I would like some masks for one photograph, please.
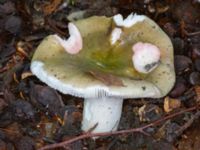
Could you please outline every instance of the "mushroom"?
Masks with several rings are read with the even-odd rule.
[[[70,36],[67,41],[56,35],[50,35],[43,40],[36,50],[31,63],[31,71],[42,81],[51,87],[65,94],[70,94],[84,99],[82,130],[96,133],[103,132],[108,132],[117,130],[122,110],[123,100],[129,98],[159,98],[164,96],[170,91],[173,86],[175,81],[175,77],[173,61],[173,49],[171,41],[155,22],[143,15],[130,14],[124,21],[122,16],[119,14],[109,18],[102,16],[95,16],[73,22],[69,24],[69,30]]]

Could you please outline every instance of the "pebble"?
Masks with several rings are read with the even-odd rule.
[[[190,84],[195,85],[200,85],[200,73],[198,72],[192,72],[189,77],[189,80]]]
[[[194,63],[195,65],[196,70],[200,72],[200,59],[196,59]]]
[[[200,58],[200,47],[199,49],[196,45],[192,50],[192,57],[193,59]]]
[[[172,40],[174,48],[174,52],[176,55],[180,55],[184,53],[184,45],[185,47],[184,40],[183,39],[176,37],[177,38],[172,38]]]
[[[186,90],[187,89],[186,84],[187,84],[185,79],[181,77],[178,77],[176,80],[176,82],[173,89],[172,90],[169,94],[171,98],[172,97],[175,98],[183,95],[183,94]]]
[[[13,112],[13,116],[17,118],[15,119],[27,120],[27,119],[31,120],[35,118],[35,111],[33,107],[28,101],[21,100],[17,100],[13,102],[13,107],[12,105]]]
[[[15,34],[19,34],[21,30],[21,26],[22,22],[20,18],[16,16],[9,16],[6,21],[5,24],[5,30],[6,30],[15,35]]]
[[[174,62],[176,74],[181,74],[188,69],[190,69],[192,64],[192,60],[188,57],[181,55],[175,55],[175,59],[174,57],[175,62]]]

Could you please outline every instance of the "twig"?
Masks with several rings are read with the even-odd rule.
[[[187,31],[184,33],[188,36],[194,36],[200,34],[200,31],[189,33]]]
[[[43,147],[37,150],[46,150],[61,147],[65,146],[77,141],[88,138],[93,137],[112,136],[111,135],[127,134],[132,133],[133,133],[137,132],[142,133],[147,135],[148,133],[147,134],[144,130],[150,127],[155,126],[159,124],[164,121],[168,120],[184,113],[187,112],[193,111],[198,109],[200,107],[196,106],[195,106],[188,108],[178,112],[165,116],[164,117],[146,125],[141,127],[130,129],[118,131],[111,132],[97,133],[90,133],[88,132],[81,135],[68,140],[62,142],[49,145]]]
[[[188,120],[179,130],[175,131],[176,135],[178,136],[182,134],[187,128],[191,126],[195,119],[199,118],[200,116],[200,111],[198,111],[193,115],[192,114],[191,119]]]
[[[8,70],[8,67],[6,66],[1,68],[0,69],[0,73],[2,73]]]

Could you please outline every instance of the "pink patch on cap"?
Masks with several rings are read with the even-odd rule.
[[[145,43],[139,42],[135,44],[134,44],[132,48],[132,49],[134,53],[132,57],[133,64],[135,68],[138,72],[144,73],[148,73],[155,69],[158,65],[158,63],[160,59],[160,51],[158,47],[152,44],[148,43]]]
[[[78,29],[73,23],[69,23],[68,26],[70,37],[66,40],[65,40],[61,38],[57,35],[55,35],[55,37],[57,40],[62,46],[65,50],[67,52],[70,54],[75,54],[79,53],[79,52],[82,48],[83,47],[83,43],[81,35]]]

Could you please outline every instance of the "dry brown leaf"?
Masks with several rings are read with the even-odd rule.
[[[4,99],[0,98],[0,112],[7,106],[9,105],[5,102],[5,100]]]
[[[167,97],[165,97],[164,102],[164,111],[168,113],[169,112],[175,109],[180,107],[181,105],[181,101],[180,100]]]
[[[25,50],[21,47],[18,46],[17,48],[17,52],[23,56],[28,58],[29,56]]]
[[[99,80],[108,86],[124,86],[123,81],[119,78],[111,74],[98,72],[99,71],[89,71],[88,73],[98,80]]]
[[[200,102],[200,86],[196,86],[194,87],[197,98],[196,99],[197,102]]]
[[[28,71],[24,72],[21,74],[21,80],[25,79],[29,77],[33,76],[32,72]]]
[[[45,15],[49,15],[55,11],[56,11],[56,10],[60,4],[61,4],[62,0],[51,0],[51,2],[50,3],[43,6],[43,13],[44,11]]]

